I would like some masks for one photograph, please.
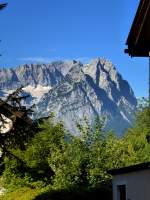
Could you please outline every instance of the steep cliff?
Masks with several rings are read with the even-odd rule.
[[[123,79],[111,62],[101,58],[97,58],[85,65],[77,61],[61,61],[48,64],[38,64],[24,65],[14,69],[0,69],[0,95],[3,96],[10,92],[14,89],[22,85],[24,86],[24,91],[32,96],[31,97],[26,104],[37,103],[35,116],[38,117],[47,116],[50,112],[54,112],[56,116],[56,120],[60,120],[64,121],[66,127],[73,133],[77,133],[76,122],[82,121],[85,116],[89,121],[92,124],[96,116],[106,117],[106,123],[105,128],[114,130],[120,135],[126,128],[130,126],[133,120],[133,116],[137,102],[133,92],[127,81]]]

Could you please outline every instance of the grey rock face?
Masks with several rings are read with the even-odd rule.
[[[50,112],[54,112],[56,116],[56,120],[60,120],[64,121],[66,127],[76,135],[78,132],[76,126],[76,121],[82,121],[84,117],[88,118],[91,125],[96,116],[101,116],[106,118],[106,129],[114,129],[120,135],[126,128],[130,126],[133,120],[133,114],[135,110],[137,102],[133,92],[127,81],[123,80],[122,76],[117,71],[111,62],[98,58],[91,61],[89,64],[83,65],[80,62],[74,61],[55,62],[47,65],[25,65],[15,69],[16,70],[0,70],[0,77],[2,77],[0,84],[1,91],[12,89],[14,85],[25,85],[25,92],[30,92],[33,98],[27,103],[30,104],[36,98],[37,105],[36,110],[36,116],[40,117],[48,115]]]
[[[19,80],[14,70],[12,69],[0,69],[0,86],[1,90],[4,89],[10,89],[17,88],[20,84]]]
[[[73,65],[73,61],[57,61],[59,62],[54,62],[50,64],[34,64],[19,66],[18,68],[14,69],[0,69],[0,88],[1,90],[10,89],[14,89],[22,85],[25,86],[31,85],[36,87],[38,85],[46,86],[50,86],[52,87],[60,82],[67,73],[69,70]]]

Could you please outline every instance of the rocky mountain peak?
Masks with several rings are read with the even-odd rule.
[[[84,69],[85,74],[87,74],[91,76],[95,81],[97,76],[98,78],[101,74],[100,73],[101,71],[103,77],[103,74],[106,78],[107,77],[111,78],[111,81],[115,81],[116,83],[118,75],[117,71],[115,67],[112,63],[112,62],[109,61],[105,59],[99,58],[95,58],[97,59],[92,60],[89,64],[85,65],[83,71]]]
[[[62,120],[67,128],[73,133],[77,133],[76,125],[76,121],[82,121],[85,116],[88,118],[90,123],[93,124],[93,119],[97,116],[106,116],[106,129],[114,129],[118,134],[122,133],[124,129],[130,126],[133,120],[133,114],[135,110],[137,102],[133,92],[127,81],[123,79],[121,75],[117,71],[114,65],[108,60],[101,58],[96,58],[87,64],[83,64],[80,62],[75,60],[67,61],[57,61],[47,64],[36,64],[24,65],[11,69],[0,69],[0,95],[4,96],[16,88],[22,85],[25,92],[31,95],[31,97],[26,104],[31,104],[36,103],[37,107],[35,116],[40,117],[45,116],[52,112],[56,113],[56,120]]]
[[[76,61],[76,63],[75,61],[72,67],[68,72],[65,78],[65,79],[69,79],[74,82],[80,82],[82,79],[83,81],[84,75],[83,69],[82,71],[83,66],[80,62]]]

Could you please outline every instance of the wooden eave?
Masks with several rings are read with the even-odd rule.
[[[125,53],[128,53],[130,56],[135,57],[147,57],[149,56],[150,48],[150,0],[141,0],[136,13],[131,29],[129,33],[128,38],[126,44],[128,47],[128,49],[125,49]]]
[[[142,163],[138,164],[125,167],[121,168],[112,169],[107,172],[112,175],[117,175],[129,173],[140,171],[145,170],[150,170],[150,162],[146,162],[148,163]]]

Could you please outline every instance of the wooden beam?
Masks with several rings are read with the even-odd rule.
[[[144,57],[149,57],[150,45],[150,6],[150,1],[148,0],[141,0],[132,25],[127,40],[126,44],[128,45],[128,49],[125,50],[125,53],[127,53],[131,56]]]

